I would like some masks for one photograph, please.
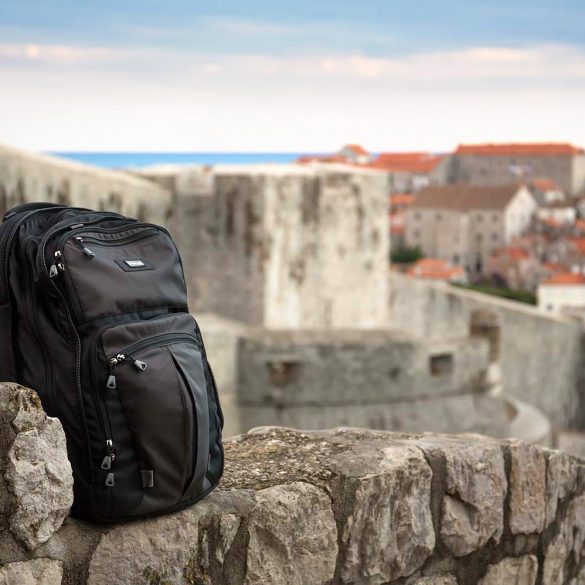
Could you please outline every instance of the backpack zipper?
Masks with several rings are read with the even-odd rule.
[[[187,333],[165,333],[150,338],[134,344],[122,352],[115,355],[107,359],[110,368],[110,372],[106,386],[110,389],[117,389],[117,384],[114,372],[114,368],[123,363],[130,363],[139,371],[143,371],[147,369],[148,363],[136,359],[131,355],[152,347],[162,347],[165,345],[169,345],[173,342],[185,341],[193,344],[200,350],[199,344],[195,336]],[[165,341],[171,342],[165,344]]]
[[[146,362],[134,358],[130,353],[136,353],[150,347],[162,347],[161,343],[166,341],[173,342],[182,340],[192,343],[199,349],[199,345],[194,335],[188,334],[164,333],[133,344],[126,349],[106,359],[109,369],[109,375],[107,379],[106,386],[107,390],[117,390],[117,384],[114,372],[114,368],[124,363],[131,363],[136,370],[140,372],[145,371],[148,366]],[[108,408],[101,392],[98,392],[98,400],[105,413],[109,431],[106,433],[105,424],[103,429],[106,437],[106,454],[101,464],[101,468],[108,471],[105,482],[106,487],[113,487],[115,484],[115,474],[111,470],[115,461],[116,457]],[[97,346],[106,330],[120,324],[119,323],[104,327],[98,335]],[[100,370],[96,365],[96,373]],[[170,315],[164,315],[165,318]]]
[[[91,237],[84,237],[76,234],[80,232],[87,231],[84,226],[62,237],[58,244],[59,248],[55,251],[53,263],[49,270],[49,276],[52,280],[60,274],[64,274],[66,286],[68,290],[68,296],[71,300],[75,316],[78,323],[83,323],[84,314],[76,291],[66,267],[62,250],[68,239],[73,238],[76,244],[88,260],[93,260],[96,254],[84,244],[88,238],[95,244],[107,246],[116,246],[121,245],[157,235],[159,231],[153,227],[153,229],[146,228],[138,232],[122,237],[117,240],[106,241]],[[113,233],[122,232],[129,229],[136,229],[133,227],[126,226],[122,229],[116,228],[117,232],[113,232],[106,228],[92,230],[98,233]]]

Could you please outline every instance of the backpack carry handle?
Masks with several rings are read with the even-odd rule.
[[[21,204],[12,208],[5,213],[3,217],[3,221],[5,221],[11,217],[18,214],[26,212],[33,211],[37,209],[54,207],[57,208],[62,208],[67,207],[66,205],[46,202],[34,202],[30,203]]]

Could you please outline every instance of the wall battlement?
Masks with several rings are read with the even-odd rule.
[[[96,526],[65,519],[71,496],[71,484],[60,423],[45,416],[33,391],[11,384],[0,384],[0,433],[2,452],[0,463],[0,584],[139,585],[498,585],[511,582],[520,585],[573,585],[585,579],[585,460],[515,441],[499,441],[475,435],[402,434],[352,429],[306,432],[273,427],[261,428],[226,442],[226,472],[219,489],[193,508],[168,516],[116,526]],[[33,482],[45,473],[52,481]]]

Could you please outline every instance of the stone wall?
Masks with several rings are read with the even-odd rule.
[[[64,438],[57,422],[44,416],[34,392],[11,384],[0,384],[0,420],[2,497],[0,511],[0,584],[5,585],[186,585],[505,585],[579,585],[585,581],[585,460],[519,442],[503,442],[474,435],[413,435],[350,429],[310,432],[273,428],[261,428],[226,443],[226,471],[219,488],[198,505],[177,514],[115,526],[95,526],[64,518],[71,500],[71,477],[63,448]]]
[[[319,429],[340,426],[355,426],[383,430],[451,432],[481,432],[494,436],[510,436],[506,405],[501,399],[490,395],[486,375],[490,361],[488,343],[482,339],[462,338],[427,342],[394,330],[277,331],[263,330],[250,330],[242,333],[238,346],[238,365],[236,391],[240,427],[243,432],[255,426],[274,425],[307,429]]]
[[[198,312],[207,311],[250,324],[273,328],[333,328],[340,327],[371,328],[380,327],[386,322],[387,307],[383,300],[387,295],[386,272],[390,245],[387,224],[387,177],[384,173],[341,165],[248,165],[250,166],[184,167],[146,169],[140,174],[172,190],[175,196],[175,216],[171,227],[183,252],[193,307]],[[367,303],[362,297],[367,289]]]
[[[172,207],[171,195],[168,191],[153,183],[123,172],[108,171],[58,158],[27,153],[0,145],[0,217],[8,209],[22,203],[42,201],[96,209],[117,211],[129,216],[164,224],[168,222]]]
[[[583,355],[583,329],[581,324],[567,317],[547,315],[528,305],[496,298],[447,285],[409,278],[392,272],[390,278],[390,323],[394,327],[425,339],[443,339],[468,335],[475,330],[487,329],[501,368],[504,392],[535,406],[548,416],[555,428],[571,426],[581,429],[585,427],[585,421],[576,416],[580,411],[580,402]]]

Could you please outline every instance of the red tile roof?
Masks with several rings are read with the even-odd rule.
[[[427,173],[431,172],[441,161],[445,157],[442,155],[438,155],[422,152],[404,152],[400,153],[382,153],[368,166],[393,172]]]
[[[531,185],[540,191],[551,191],[558,190],[559,188],[555,181],[551,179],[547,178],[535,178],[530,181]]]
[[[483,209],[504,210],[522,186],[517,183],[499,186],[481,186],[464,183],[458,184],[432,185],[418,192],[414,201],[411,206],[412,209],[454,209],[458,210],[477,209]]]
[[[341,149],[343,150],[347,149],[352,151],[353,152],[358,155],[366,156],[370,153],[364,148],[360,145],[356,144],[347,144]]]
[[[530,253],[526,250],[518,246],[509,246],[502,248],[498,249],[493,252],[493,257],[507,257],[514,260],[521,260],[530,258]]]
[[[408,206],[412,204],[415,198],[414,194],[404,193],[395,193],[391,195],[390,201],[392,206],[397,206],[401,205],[404,206]]]
[[[314,162],[337,163],[346,163],[347,159],[340,155],[306,155],[298,158],[295,162],[303,164]]]
[[[579,254],[581,254],[585,255],[585,237],[581,237],[573,236],[572,237],[568,237],[567,240],[574,245],[577,250]]]
[[[562,273],[556,274],[547,280],[544,281],[540,284],[549,286],[550,285],[585,285],[585,275],[578,273],[574,273],[566,272]]]
[[[566,267],[559,263],[550,262],[544,264],[544,268],[551,273],[554,274],[564,273],[566,271]]]
[[[456,267],[443,260],[425,258],[417,261],[410,266],[407,271],[407,275],[412,277],[439,280],[451,280],[455,278],[464,276],[464,269],[461,267]]]
[[[459,145],[455,152],[456,155],[484,155],[507,156],[550,156],[569,155],[584,154],[585,150],[568,143],[502,143],[498,144],[475,144]]]

